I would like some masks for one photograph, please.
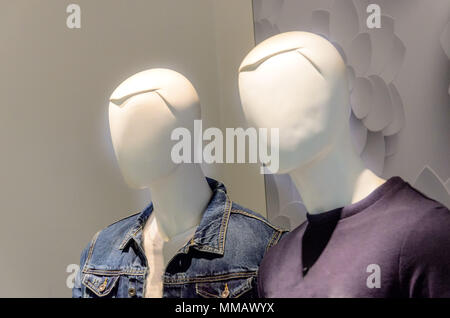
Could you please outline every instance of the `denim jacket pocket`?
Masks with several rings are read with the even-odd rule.
[[[197,294],[202,297],[207,298],[236,298],[241,296],[249,291],[253,288],[252,284],[254,277],[251,277],[234,279],[223,281],[213,281],[198,283],[197,282],[195,288]]]
[[[104,275],[88,273],[82,273],[82,284],[85,286],[96,295],[100,297],[106,297],[112,291],[116,284],[119,279],[120,275],[119,274],[115,275]]]

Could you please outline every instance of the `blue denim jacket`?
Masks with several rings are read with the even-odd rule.
[[[259,265],[267,249],[277,243],[285,231],[274,226],[261,216],[232,202],[229,198],[223,184],[208,178],[208,182],[214,193],[204,213],[200,224],[191,240],[179,250],[167,266],[163,278],[163,297],[216,297],[220,298],[233,297],[257,297],[257,273]],[[79,272],[75,280],[72,297],[143,297],[148,269],[147,260],[142,247],[142,230],[153,208],[151,203],[144,211],[121,220],[98,232],[82,253]]]

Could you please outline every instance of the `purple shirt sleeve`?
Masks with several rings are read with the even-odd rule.
[[[409,233],[405,237],[399,259],[399,272],[401,289],[409,293],[406,297],[435,298],[450,297],[450,213],[448,209],[442,206],[437,206],[423,214],[422,218],[418,220]]]

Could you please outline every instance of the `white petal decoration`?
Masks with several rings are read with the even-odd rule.
[[[281,202],[281,206],[283,207],[287,203],[291,202],[296,201],[302,202],[302,199],[291,177],[287,174],[278,175],[284,178],[285,178],[285,182],[290,184],[289,185],[291,190],[290,195],[291,195],[291,199],[287,202]]]
[[[405,117],[403,103],[398,91],[392,83],[388,85],[389,91],[389,95],[392,103],[393,113],[393,119],[391,123],[387,127],[383,129],[383,134],[386,136],[390,136],[396,134],[404,127],[405,121]]]
[[[371,82],[372,86],[372,101],[370,110],[367,116],[363,120],[364,125],[371,131],[376,132],[383,130],[386,127],[392,122],[394,113],[389,93],[389,90],[385,83],[379,76],[375,75],[371,75],[369,78]]]
[[[396,153],[398,146],[398,142],[399,138],[398,134],[397,134],[390,136],[386,136],[384,137],[385,141],[385,146],[386,150],[385,155],[386,157],[391,156]]]
[[[314,33],[322,35],[328,38],[330,35],[330,14],[328,11],[324,10],[316,10],[312,12],[311,25],[311,31]]]
[[[380,133],[375,133],[368,131],[366,146],[361,155],[361,156],[365,163],[368,168],[378,175],[382,174],[384,167],[385,151],[385,147],[384,136]]]
[[[355,37],[359,30],[359,20],[358,15],[356,9],[352,0],[335,0],[332,7],[331,11],[332,13],[330,17],[330,31],[332,40],[339,43],[344,49],[349,45],[351,40]]]
[[[303,201],[294,183],[292,181],[292,186],[294,194],[293,197],[294,198],[293,201],[297,201],[301,202]]]
[[[271,174],[265,174],[264,177],[265,183],[266,201],[267,217],[269,221],[272,221],[278,214],[280,209],[280,205],[276,183],[274,179],[275,175]]]
[[[277,0],[275,1],[253,1],[253,5],[254,17],[258,18],[259,19],[269,19],[280,12],[282,7],[284,3],[284,0]]]
[[[292,227],[293,230],[293,228],[290,221],[288,217],[281,215],[278,216],[273,219],[269,221],[276,226],[277,226],[283,229],[288,229],[289,231]]]
[[[370,37],[368,33],[359,33],[351,43],[347,56],[348,56],[348,64],[352,66],[355,71],[356,76],[363,76],[367,72],[370,65],[372,50]]]
[[[287,174],[281,174],[279,175],[274,175],[273,178],[278,193],[278,197],[279,205],[280,208],[291,202],[295,200],[294,193],[294,186],[289,175]]]
[[[450,22],[449,22],[443,32],[440,38],[440,41],[443,49],[449,59],[450,59]],[[450,83],[449,85],[448,93],[450,96]]]
[[[254,20],[258,20],[264,18],[263,15],[263,9],[264,1],[252,1],[253,16]]]
[[[307,211],[304,205],[300,202],[291,202],[281,211],[280,215],[288,218],[290,222],[290,230],[294,229],[295,228],[301,224],[306,220],[306,215]]]
[[[389,53],[393,46],[394,34],[394,20],[390,17],[382,15],[381,18],[381,28],[368,29],[371,38],[372,46],[372,53],[371,66],[367,74],[381,74],[381,72],[385,67],[387,63],[389,56],[388,51]]]
[[[445,187],[444,183],[434,171],[431,167],[425,166],[414,182],[414,187],[426,195],[450,208],[450,194],[446,187]]]
[[[359,16],[359,25],[361,26],[360,28],[361,30],[365,30],[365,28],[364,28],[367,24],[367,18],[368,16],[366,11],[369,4],[373,3],[373,0],[357,0],[353,2],[355,6]]]
[[[367,139],[367,130],[366,128],[361,121],[362,120],[357,119],[353,113],[354,112],[351,112],[350,121],[350,128],[352,141],[355,148],[358,154],[361,154],[365,147]]]
[[[386,64],[380,76],[383,78],[386,83],[391,83],[396,77],[402,65],[405,56],[406,48],[403,42],[396,36],[394,36],[393,41],[392,47],[387,55],[386,60],[387,58]]]
[[[441,45],[448,58],[450,59],[450,22],[449,22],[443,32],[440,38]]]
[[[270,37],[280,33],[280,31],[277,26],[272,24],[269,20],[265,19],[261,19],[263,20],[256,21],[255,24],[255,29],[258,29],[258,36],[257,41],[262,41]]]
[[[446,181],[445,185],[448,192],[450,193],[450,178]]]
[[[353,89],[353,87],[355,80],[355,73],[352,67],[350,66],[346,66],[347,77],[350,93]]]
[[[358,119],[362,119],[366,117],[373,106],[372,104],[373,100],[373,94],[372,85],[371,81],[366,78],[362,77],[357,77],[354,82],[352,92],[350,98],[352,109],[355,115]]]

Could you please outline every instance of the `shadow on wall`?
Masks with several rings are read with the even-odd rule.
[[[440,39],[441,45],[445,53],[449,59],[449,62],[450,63],[450,22],[448,22],[442,34]],[[450,82],[448,92],[450,96]],[[450,64],[449,63],[449,69],[450,68]]]

